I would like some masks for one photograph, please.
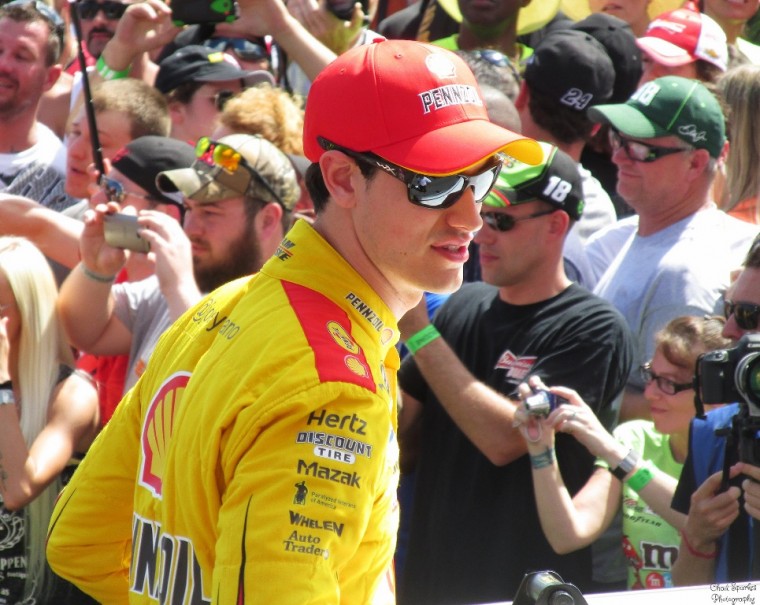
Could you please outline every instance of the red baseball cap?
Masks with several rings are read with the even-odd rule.
[[[317,162],[325,150],[319,143],[318,137],[344,148],[359,152],[371,152],[393,163],[413,171],[433,176],[459,173],[499,152],[503,152],[525,163],[535,165],[542,161],[543,153],[537,142],[490,122],[475,77],[463,61],[454,53],[436,46],[409,40],[378,40],[345,52],[323,70],[312,83],[306,102],[304,126],[304,155],[313,162]]]
[[[715,65],[723,71],[727,70],[728,52],[726,35],[720,25],[707,15],[687,8],[682,8],[659,15],[650,23],[644,36],[637,39],[638,46],[655,61],[663,65],[674,67],[688,64],[697,60],[703,60]]]

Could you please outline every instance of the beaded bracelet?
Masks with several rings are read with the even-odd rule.
[[[650,461],[644,461],[636,472],[628,479],[627,484],[631,489],[638,493],[651,482],[654,477],[654,474],[652,470],[652,466]]]
[[[422,329],[414,334],[406,340],[406,347],[412,355],[416,354],[420,349],[441,336],[441,334],[433,324],[428,324]]]
[[[123,70],[115,70],[107,65],[102,54],[101,54],[96,63],[96,70],[103,79],[107,81],[121,79],[128,77],[131,69],[131,66]]]
[[[115,275],[111,276],[107,276],[94,272],[89,269],[82,263],[79,264],[85,276],[90,279],[99,283],[105,283],[110,284],[114,282],[117,276]]]
[[[554,448],[548,447],[543,453],[535,455],[529,455],[531,464],[534,469],[539,469],[551,466],[554,462],[555,458],[554,452]]]
[[[717,556],[717,549],[710,553],[706,553],[698,550],[693,547],[689,542],[686,536],[685,531],[681,530],[680,534],[682,539],[682,542],[686,547],[689,553],[695,557],[703,559],[715,559]]]

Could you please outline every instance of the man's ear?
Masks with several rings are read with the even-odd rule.
[[[569,215],[565,212],[560,210],[550,214],[550,229],[549,233],[554,236],[564,239],[571,225],[570,224],[571,220]]]
[[[520,84],[520,89],[517,97],[514,102],[515,108],[518,110],[522,110],[526,108],[528,104],[529,93],[526,82],[523,80]]]
[[[342,207],[349,208],[355,205],[356,197],[356,182],[355,175],[360,172],[356,162],[342,152],[335,150],[325,151],[319,160],[324,182],[332,200]]]
[[[176,101],[171,101],[168,105],[169,114],[172,124],[183,124],[185,115],[184,105]]]
[[[730,141],[727,139],[724,144],[720,154],[718,160],[722,165],[726,162],[730,149]]]
[[[704,149],[698,149],[691,155],[690,164],[690,170],[694,175],[696,177],[702,175],[711,159],[711,157],[708,151]]]
[[[255,219],[255,225],[256,231],[260,238],[265,238],[270,237],[275,230],[281,229],[281,224],[284,211],[281,205],[275,202],[271,202],[264,205],[257,213]]]
[[[43,88],[44,92],[51,90],[56,83],[60,77],[63,70],[62,65],[58,64],[55,64],[47,68],[47,74],[45,83]]]

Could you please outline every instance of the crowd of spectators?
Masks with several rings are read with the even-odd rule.
[[[737,449],[737,427],[756,418],[740,396],[699,418],[699,354],[731,347],[760,329],[760,117],[760,40],[754,39],[760,0],[635,0],[614,4],[589,0],[360,0],[242,0],[210,3],[198,20],[179,21],[164,0],[14,0],[0,6],[0,528],[0,605],[95,602],[45,563],[45,536],[56,496],[131,388],[136,393],[166,330],[226,284],[261,271],[268,259],[290,257],[289,229],[313,222],[347,182],[321,180],[318,159],[339,151],[370,183],[379,169],[407,184],[410,202],[422,207],[436,195],[436,179],[474,194],[481,218],[461,258],[465,284],[449,295],[426,288],[421,303],[399,318],[398,424],[400,521],[391,586],[400,605],[454,605],[511,600],[526,572],[549,567],[585,591],[610,591],[758,579],[752,519],[760,519],[760,461]],[[464,136],[438,153],[451,159],[451,170],[428,173],[384,155],[373,141],[404,124],[411,140],[423,126],[387,91],[373,98],[350,87],[362,82],[350,68],[325,120],[347,133],[342,141],[305,135],[313,87],[336,59],[389,40],[418,41],[428,51],[427,69],[445,80],[451,56],[478,84],[476,104],[494,124],[540,143],[531,153],[526,142],[476,176],[457,162],[474,143]],[[418,96],[426,115],[459,103],[468,92],[454,84]],[[296,525],[341,534],[343,522],[305,517]],[[328,448],[331,466],[349,476],[355,455]],[[327,425],[344,440],[357,438],[349,413]],[[403,235],[383,230],[366,237],[376,249]],[[549,392],[551,411],[531,413],[530,401]],[[356,344],[337,327],[329,333],[351,353]],[[447,209],[457,200],[443,194],[427,207]],[[354,97],[367,103],[350,114],[341,108]],[[357,74],[376,69],[367,58]]]

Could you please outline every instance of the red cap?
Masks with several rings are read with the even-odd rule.
[[[674,67],[688,64],[697,60],[704,60],[716,66],[723,71],[727,70],[728,50],[726,36],[720,25],[707,15],[688,8],[681,8],[660,15],[650,22],[644,36],[637,39],[637,45],[655,61],[663,65]]]
[[[429,175],[447,175],[464,171],[498,152],[503,152],[525,163],[537,164],[543,160],[542,150],[536,142],[490,122],[474,76],[464,62],[454,53],[436,46],[408,40],[379,40],[373,43],[359,46],[342,54],[319,74],[311,86],[306,103],[304,127],[304,153],[309,160],[316,163],[324,152],[316,137],[321,137],[339,146],[358,152],[370,151],[391,162],[413,171]]]

